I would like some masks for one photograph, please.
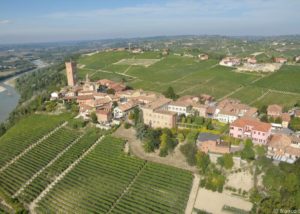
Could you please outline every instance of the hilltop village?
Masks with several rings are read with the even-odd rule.
[[[300,142],[299,133],[294,132],[289,128],[289,124],[292,118],[300,118],[300,109],[295,108],[291,109],[283,109],[282,106],[274,104],[267,107],[264,112],[259,112],[257,108],[246,105],[235,99],[227,98],[217,102],[212,96],[205,94],[201,94],[198,96],[191,96],[187,95],[174,99],[167,98],[162,94],[150,91],[144,91],[140,89],[131,89],[121,82],[116,82],[106,79],[100,79],[95,82],[91,82],[87,74],[85,81],[78,82],[76,75],[76,62],[65,62],[68,85],[60,90],[62,91],[51,93],[51,100],[61,99],[65,102],[74,102],[78,104],[79,108],[79,116],[87,120],[93,116],[97,119],[99,128],[108,129],[114,125],[118,125],[122,123],[130,124],[135,111],[139,111],[143,123],[148,126],[154,128],[166,128],[170,129],[179,128],[188,128],[195,124],[187,121],[192,117],[203,118],[204,120],[215,121],[228,126],[228,130],[221,135],[211,134],[210,130],[213,130],[213,126],[207,127],[208,133],[200,133],[197,142],[198,149],[206,153],[214,153],[225,154],[235,151],[231,145],[231,142],[226,142],[224,135],[232,139],[241,139],[239,140],[251,139],[254,145],[262,145],[267,147],[267,157],[278,161],[293,163],[300,157]],[[220,61],[230,67],[240,63],[240,59],[232,58],[227,58]],[[203,54],[198,56],[202,60],[207,60],[209,55]],[[285,63],[287,60],[275,58],[277,63]],[[252,64],[256,63],[254,58],[248,58],[248,63]]]

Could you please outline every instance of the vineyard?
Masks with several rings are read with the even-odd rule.
[[[122,152],[124,144],[123,140],[106,137],[101,143],[51,190],[38,204],[36,209],[37,213],[45,213],[46,211],[50,213],[183,213],[187,202],[192,181],[192,175],[188,172],[171,167],[147,162],[133,157],[127,156]]]
[[[0,173],[0,185],[6,194],[13,196],[26,182],[28,180],[43,167],[47,165],[58,153],[64,149],[78,137],[78,134],[67,128],[61,128],[56,132],[40,144],[35,147],[11,165],[6,169]]]
[[[27,207],[34,213],[169,213],[184,213],[191,187],[193,177],[190,172],[168,166],[148,162],[123,153],[124,141],[110,136],[103,137],[102,132],[94,128],[74,129],[66,123],[67,116],[33,115],[20,121],[16,126],[11,128],[5,135],[0,138],[1,163],[0,178],[0,193],[20,202]]]
[[[0,139],[0,167],[2,167],[15,156],[22,152],[26,148],[37,141],[55,128],[60,124],[62,124],[65,119],[67,119],[67,115],[52,116],[50,117],[46,115],[36,115],[38,114],[25,118],[20,121],[13,127],[3,136]]]

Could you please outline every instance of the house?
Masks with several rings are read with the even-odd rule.
[[[94,104],[95,99],[93,95],[80,95],[82,96],[77,96],[77,103],[80,105],[84,104],[86,105],[93,106]]]
[[[214,97],[210,95],[206,94],[201,94],[200,97],[200,102],[206,104],[207,104],[211,103],[214,99]]]
[[[281,117],[282,119],[282,127],[287,128],[288,128],[290,120],[291,120],[291,118],[289,114],[290,113],[283,113]]]
[[[226,57],[222,59],[219,64],[225,66],[232,67],[237,66],[241,64],[241,59],[237,57]]]
[[[60,98],[61,96],[62,95],[58,92],[53,92],[52,91],[50,100],[56,100]]]
[[[222,154],[230,153],[230,144],[221,140],[220,141],[220,136],[218,135],[207,133],[200,133],[198,136],[197,141],[197,145],[200,151],[207,153],[211,153]]]
[[[107,79],[102,79],[98,81],[97,80],[98,87],[99,85],[100,90],[112,89],[116,92],[124,91],[126,88],[126,86],[124,84],[115,82]]]
[[[273,105],[269,105],[267,109],[267,115],[270,117],[276,118],[281,117],[283,108],[282,107],[282,106],[275,104]]]
[[[267,123],[261,122],[259,120],[252,118],[245,117],[235,120],[230,126],[230,136],[240,139],[245,139],[249,138],[250,139],[256,144],[266,144],[268,141],[271,135],[271,128],[272,128],[271,124]]]
[[[246,63],[251,64],[256,64],[257,62],[256,58],[254,57],[246,57],[245,59]]]
[[[207,116],[207,112],[208,106],[206,105],[201,104],[197,103],[196,103],[192,105],[192,109],[193,111],[197,116],[204,117],[206,118]]]
[[[142,53],[143,53],[143,50],[140,48],[135,48],[130,51],[135,54]]]
[[[204,61],[204,60],[208,60],[209,58],[210,57],[206,54],[199,54],[198,56],[199,60]]]
[[[300,118],[300,109],[296,109],[294,112],[294,116],[298,118]]]
[[[288,60],[286,58],[280,57],[274,57],[273,61],[276,63],[281,63],[282,64],[287,62]]]
[[[115,120],[116,119],[118,119],[123,118],[128,116],[129,112],[131,112],[134,108],[138,106],[138,103],[130,101],[131,102],[129,102],[122,104],[121,104],[114,108],[113,112]]]
[[[165,56],[169,55],[169,49],[163,49],[162,51],[162,55]]]
[[[296,137],[296,136],[280,134],[276,134],[271,137],[271,138],[267,145],[268,148],[267,153],[267,157],[275,160],[282,161],[289,163],[294,163],[300,156],[300,138]]]
[[[96,114],[98,122],[101,123],[109,123],[112,119],[112,113],[110,108],[102,108],[104,109],[100,109],[96,110]]]
[[[144,124],[148,125],[154,128],[174,128],[176,125],[177,113],[175,112],[168,111],[168,104],[172,102],[172,100],[170,99],[165,98],[161,97],[153,102],[147,104],[141,107],[142,113],[143,111],[143,116]]]
[[[214,118],[223,123],[231,123],[237,119],[241,117],[253,117],[253,118],[257,116],[257,109],[244,104],[241,104],[239,100],[231,99],[225,99],[218,103]]]
[[[192,114],[192,105],[191,105],[188,103],[180,101],[173,101],[169,103],[167,109],[168,111],[177,113],[179,115],[183,115],[187,116],[191,114]]]

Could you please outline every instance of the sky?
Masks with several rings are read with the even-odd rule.
[[[114,38],[144,37],[153,36],[176,35],[227,35],[232,36],[255,35],[263,36],[274,35],[300,34],[300,0],[184,0],[78,0],[3,0],[0,4],[0,44],[63,41],[88,40]]]

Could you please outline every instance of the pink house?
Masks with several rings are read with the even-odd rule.
[[[254,144],[266,144],[268,141],[271,135],[271,124],[267,123],[261,122],[258,120],[252,118],[248,118],[244,117],[246,118],[241,118],[234,121],[230,126],[230,136],[241,139],[245,139],[248,138],[252,140]]]

